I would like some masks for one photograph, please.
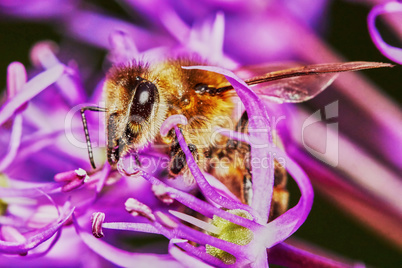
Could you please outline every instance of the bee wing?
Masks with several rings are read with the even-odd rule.
[[[315,75],[305,76],[286,78],[275,81],[268,82],[260,84],[253,85],[253,91],[257,94],[262,97],[278,103],[297,103],[306,101],[314,97],[321,92],[331,85],[333,81],[338,77],[338,73],[331,73],[329,74],[319,74]]]
[[[259,76],[263,76],[269,73],[288,69],[301,66],[304,65],[299,62],[293,62],[290,61],[286,62],[278,62],[250,65],[242,66],[234,71],[236,75],[242,79],[246,80]]]
[[[312,98],[321,92],[332,83],[340,72],[355,71],[367,69],[386,67],[392,67],[392,64],[373,62],[347,62],[345,63],[337,63],[312,65],[290,68],[277,71],[273,71],[245,80],[248,85],[253,86],[256,93],[275,102],[284,103],[282,102],[294,103],[306,101]],[[249,73],[262,73],[262,67],[251,67]],[[242,68],[237,72],[241,77],[247,75],[247,68]],[[219,89],[222,91],[232,89],[231,85]],[[276,66],[270,66],[271,70]]]

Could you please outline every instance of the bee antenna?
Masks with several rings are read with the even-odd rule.
[[[93,152],[88,129],[87,122],[85,115],[85,111],[89,110],[90,111],[102,112],[106,112],[106,108],[104,108],[93,106],[87,106],[82,108],[81,108],[80,112],[81,112],[82,121],[85,135],[86,139],[88,153],[91,165],[93,169],[97,169],[96,168],[93,156]]]

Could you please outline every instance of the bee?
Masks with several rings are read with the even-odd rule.
[[[247,134],[248,118],[247,111],[237,118],[233,118],[234,114],[236,93],[223,75],[201,70],[183,69],[182,66],[205,65],[205,63],[190,58],[179,58],[154,64],[135,62],[125,65],[112,67],[107,75],[104,87],[106,104],[104,108],[91,106],[82,108],[81,112],[91,165],[95,168],[91,144],[84,112],[88,110],[106,112],[107,159],[111,166],[115,167],[119,160],[129,153],[134,154],[139,165],[138,153],[150,144],[170,156],[169,173],[171,177],[181,175],[191,180],[192,176],[186,165],[186,158],[178,143],[174,132],[170,131],[166,137],[162,137],[159,131],[163,122],[171,115],[182,114],[188,119],[188,124],[180,128],[192,154],[202,170],[213,175],[223,183],[244,203],[251,204],[252,167],[249,160],[250,144],[233,140],[225,136],[214,133],[216,127],[227,128]],[[389,66],[388,64],[364,62],[350,62],[346,63],[323,64],[288,68],[278,70],[279,67],[256,66],[241,68],[234,71],[261,96],[277,102],[302,102],[310,99],[319,93],[331,83],[339,72],[352,71]],[[271,218],[275,218],[287,210],[288,193],[286,189],[286,171],[279,163],[275,161],[275,179]],[[226,165],[221,165],[224,160]]]

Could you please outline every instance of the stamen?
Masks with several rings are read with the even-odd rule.
[[[17,92],[21,90],[23,86],[27,81],[27,74],[25,68],[23,64],[19,62],[13,62],[8,66],[7,71],[7,90],[8,98],[13,98],[17,93]]]
[[[172,219],[167,215],[161,211],[156,211],[154,214],[156,218],[156,220],[164,226],[171,229],[174,229],[178,227],[178,224]]]
[[[83,180],[86,181],[89,179],[89,176],[88,176],[86,171],[80,168],[76,170],[75,171],[76,175],[81,179],[85,179]]]
[[[56,58],[55,53],[57,53],[58,49],[58,45],[55,43],[51,41],[43,41],[35,44],[31,50],[30,57],[33,64],[38,67],[45,67],[46,69],[51,67],[59,63],[59,60]]]
[[[133,198],[129,198],[125,203],[126,211],[128,211],[131,215],[136,216],[141,215],[139,216],[143,216],[147,218],[151,221],[155,221],[156,220],[154,215],[153,214],[151,209],[146,205]]]
[[[180,124],[183,125],[187,125],[187,119],[185,116],[181,115],[173,115],[166,119],[161,126],[160,131],[161,136],[163,137],[167,136],[168,132],[175,126]]]
[[[101,212],[96,212],[92,214],[91,223],[92,221],[92,231],[93,235],[97,238],[102,238],[104,235],[102,229],[102,225],[104,221],[105,217],[105,214]]]
[[[54,176],[54,180],[57,182],[69,182],[61,188],[63,192],[68,192],[73,190],[79,187],[89,180],[89,176],[87,175],[86,171],[80,168],[74,171],[70,171],[59,173]]]
[[[54,176],[54,180],[57,182],[67,182],[72,180],[77,174],[76,175],[75,171],[69,171],[65,172],[59,173]]]
[[[169,213],[182,220],[211,233],[215,234],[219,234],[221,231],[222,230],[217,227],[204,221],[200,220],[196,218],[183,213],[177,211],[169,210]]]
[[[168,205],[172,204],[174,201],[174,200],[168,193],[165,186],[161,184],[157,185],[152,185],[152,190],[155,196],[164,203]]]

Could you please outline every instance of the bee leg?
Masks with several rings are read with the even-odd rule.
[[[171,176],[176,176],[187,166],[186,157],[180,146],[176,135],[175,139],[170,148],[170,156],[171,158],[169,168],[169,172]],[[196,161],[198,161],[198,155],[197,148],[195,145],[190,143],[188,147],[193,156]],[[183,129],[179,128],[180,131],[183,135]]]
[[[252,173],[250,159],[250,153],[247,153],[245,154],[244,169],[243,183],[241,187],[241,191],[245,202],[246,204],[251,205],[252,203],[253,192],[252,185]],[[250,152],[250,147],[247,143],[247,148],[248,152]]]
[[[177,152],[171,160],[170,162],[169,169],[170,175],[175,176],[179,174],[182,169],[186,166],[186,161],[184,153],[180,150],[181,151]]]
[[[274,188],[271,205],[269,220],[273,220],[282,214],[287,210],[288,206],[289,194],[286,188],[287,180],[287,174],[285,169],[279,162],[275,160],[274,163]]]
[[[180,149],[174,156],[171,160],[169,170],[171,175],[174,176],[178,175],[186,166],[187,165],[186,158],[186,157],[183,151]],[[197,150],[195,146],[196,145],[191,144],[188,145],[190,146],[188,146],[193,155],[194,158],[197,162],[198,156]]]
[[[247,132],[248,120],[248,116],[247,111],[244,111],[241,117],[238,122],[236,127],[236,131],[245,133]]]
[[[87,106],[82,108],[81,108],[80,112],[81,112],[83,126],[86,139],[88,153],[91,165],[93,169],[96,169],[96,166],[94,161],[93,154],[92,146],[88,130],[87,122],[85,114],[85,111],[89,111],[106,112],[106,108],[104,108],[93,106]]]
[[[178,175],[186,166],[187,165],[185,153],[180,149],[182,148],[176,150],[176,152],[172,158],[170,163],[169,170],[171,175],[174,176]],[[188,147],[196,161],[198,160],[198,155],[196,146],[193,144],[188,144]]]

